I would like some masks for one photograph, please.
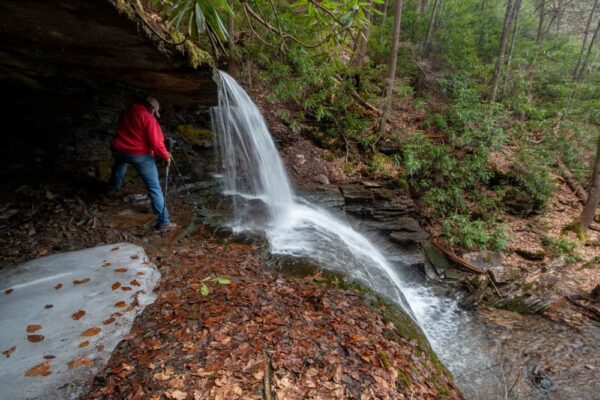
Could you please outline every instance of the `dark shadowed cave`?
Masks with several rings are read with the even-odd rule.
[[[2,161],[0,190],[4,199],[15,201],[13,195],[18,188],[61,185],[76,191],[107,179],[111,163],[109,146],[119,114],[134,100],[152,94],[161,100],[161,124],[166,135],[173,134],[180,125],[208,128],[207,109],[216,102],[216,86],[212,79],[212,69],[206,66],[195,69],[191,67],[186,56],[174,47],[166,44],[149,33],[135,16],[119,12],[115,4],[106,0],[55,0],[42,2],[30,0],[5,0],[0,3],[0,92],[3,98],[0,113],[3,123],[0,157]]]

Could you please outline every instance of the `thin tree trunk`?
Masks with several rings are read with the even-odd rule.
[[[510,75],[512,66],[512,61],[516,39],[518,34],[519,24],[519,14],[522,0],[516,0],[515,10],[514,12],[515,14],[513,19],[514,23],[513,24],[514,28],[513,30],[511,43],[509,48],[509,52],[507,60],[506,73],[505,72],[503,92],[507,92],[508,83],[510,79]]]
[[[416,3],[416,12],[419,14],[421,14],[425,12],[427,8],[428,4],[428,0],[417,0]]]
[[[235,60],[233,56],[234,42],[235,33],[234,16],[232,15],[228,15],[227,22],[227,26],[228,34],[229,38],[227,43],[228,57],[227,68],[227,72],[230,73],[234,71],[235,67]]]
[[[576,67],[573,73],[573,79],[576,80],[579,74],[579,72],[587,44],[590,29],[594,14],[598,4],[598,0],[595,0],[591,11],[587,20],[582,44],[578,60]]]
[[[544,25],[545,13],[545,0],[541,0],[540,11],[539,21],[538,26],[536,38],[536,44],[539,45],[543,40]]]
[[[578,74],[576,78],[576,80],[580,80],[583,75],[583,73],[587,67],[592,50],[598,38],[600,30],[600,20],[599,18],[598,23],[591,41],[588,47],[586,56],[581,66]]]
[[[424,42],[422,48],[422,53],[423,57],[427,53],[432,36],[434,31],[436,20],[442,0],[435,0],[430,20],[427,34]]]
[[[386,25],[385,24],[387,18],[387,14],[389,6],[389,2],[393,0],[385,0],[384,3],[383,16],[382,21],[382,25]]]
[[[372,19],[373,15],[370,10],[365,13],[365,18],[369,21],[369,25],[363,28],[359,36],[359,43],[357,51],[354,56],[353,65],[357,67],[363,67],[365,59],[367,50],[367,46],[370,32],[370,27],[372,23]],[[369,0],[369,8],[373,6],[372,0]]]
[[[504,59],[506,51],[507,41],[509,34],[510,27],[516,0],[507,0],[507,8],[506,12],[502,31],[500,39],[498,55],[496,62],[492,83],[491,93],[490,98],[490,102],[495,102],[497,97],[498,90],[498,86],[502,67],[504,64]]]
[[[385,103],[382,111],[382,115],[379,128],[379,136],[381,137],[385,132],[387,120],[391,108],[393,92],[395,83],[396,67],[399,43],[403,0],[397,0],[396,3],[393,35],[392,42],[392,47],[390,61]]]
[[[587,201],[580,218],[581,226],[583,230],[587,230],[593,221],[598,203],[600,202],[600,136],[599,138],[598,145],[595,163],[591,179],[591,186]]]

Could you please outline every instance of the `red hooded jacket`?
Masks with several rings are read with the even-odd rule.
[[[161,158],[169,161],[170,155],[165,146],[164,141],[164,136],[157,120],[144,105],[137,103],[133,103],[121,116],[119,120],[115,138],[112,143],[112,149],[128,155],[148,155]]]

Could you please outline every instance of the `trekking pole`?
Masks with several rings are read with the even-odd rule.
[[[175,169],[177,175],[180,180],[189,199],[192,204],[192,205],[196,212],[199,212],[198,207],[186,184],[180,171],[173,157],[171,155],[171,162],[172,162]]]
[[[169,170],[170,164],[168,163],[166,167],[165,176],[165,182],[164,201],[163,208],[161,214],[161,218],[164,213],[166,209],[167,202],[168,188],[168,184]]]

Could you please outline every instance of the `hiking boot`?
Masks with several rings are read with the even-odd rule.
[[[176,230],[178,227],[179,226],[175,223],[171,223],[173,222],[164,225],[158,226],[157,225],[156,229],[162,232],[166,232]]]

